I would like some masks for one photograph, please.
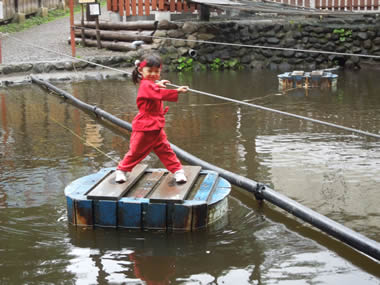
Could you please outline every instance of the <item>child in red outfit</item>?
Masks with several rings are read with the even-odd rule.
[[[143,61],[138,63],[132,74],[132,78],[135,84],[141,82],[136,100],[139,112],[132,122],[132,133],[130,141],[130,149],[124,157],[118,164],[116,172],[116,182],[121,183],[127,181],[126,172],[129,172],[153,150],[167,169],[172,172],[177,183],[184,183],[187,181],[181,164],[168,142],[166,134],[164,130],[165,120],[164,116],[168,110],[169,107],[163,108],[163,101],[177,102],[179,93],[187,92],[188,86],[182,86],[177,89],[166,89],[166,84],[170,82],[167,80],[156,81],[160,79],[162,63],[160,58],[155,55],[148,55]]]

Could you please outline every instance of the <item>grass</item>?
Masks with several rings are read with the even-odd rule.
[[[32,16],[26,19],[25,22],[21,23],[13,23],[2,25],[0,25],[0,32],[3,33],[13,33],[18,32],[29,29],[29,28],[49,22],[53,21],[57,19],[65,17],[70,15],[70,11],[67,7],[67,10],[61,9],[50,10],[47,17],[37,16]],[[76,5],[74,8],[74,13],[77,13],[81,11],[81,5]],[[102,0],[100,3],[102,6],[106,4],[106,0]]]

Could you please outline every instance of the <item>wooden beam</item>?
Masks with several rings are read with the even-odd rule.
[[[138,164],[131,173],[128,173],[128,178],[127,182],[119,184],[115,182],[115,172],[113,171],[107,175],[87,193],[87,198],[95,200],[117,200],[121,198],[138,180],[144,173],[147,168],[147,165]]]
[[[188,180],[185,184],[177,184],[174,179],[173,174],[168,174],[154,192],[148,197],[151,202],[174,202],[181,203],[187,196],[191,188],[195,182],[201,169],[201,166],[185,166],[183,167],[186,176]]]

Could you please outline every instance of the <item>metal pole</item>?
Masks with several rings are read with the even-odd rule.
[[[75,30],[74,23],[74,0],[69,0],[70,12],[70,36],[71,42],[72,56],[74,57],[76,56],[75,43],[75,37],[74,28]]]
[[[380,261],[380,244],[310,209],[262,184],[224,169],[218,167],[214,165],[202,160],[172,144],[171,145],[177,156],[190,164],[203,166],[202,168],[217,171],[221,177],[226,179],[233,184],[254,194],[259,201],[264,199],[285,210],[293,215],[314,226],[324,232],[334,237],[361,252],[379,261]],[[121,127],[130,131],[132,130],[132,125],[108,113],[101,109],[83,102],[71,95],[67,92],[60,89],[49,83],[39,79],[31,75],[32,82],[44,86],[71,101],[75,105],[83,109],[95,113],[96,117],[101,117]]]

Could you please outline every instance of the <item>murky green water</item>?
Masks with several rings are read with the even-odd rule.
[[[0,284],[124,284],[129,282],[151,284],[380,284],[379,264],[304,224],[288,214],[268,204],[260,208],[252,196],[234,187],[229,201],[229,214],[217,224],[204,231],[193,233],[165,233],[102,229],[90,230],[77,229],[67,224],[64,189],[71,181],[94,172],[102,168],[115,166],[128,148],[128,133],[98,121],[37,86],[32,85],[0,89]],[[380,191],[380,141],[327,127],[194,94],[182,95],[178,103],[170,103],[166,129],[171,142],[191,153],[211,163],[269,185],[274,189],[372,239],[380,242]],[[188,84],[193,88],[252,103],[380,134],[380,83],[375,71],[341,72],[337,90],[293,90],[286,93],[279,92],[275,72],[260,72],[177,74],[167,74],[167,78],[178,84]],[[136,89],[129,81],[102,81],[58,85],[84,101],[129,121],[134,117]],[[146,159],[151,167],[162,167],[157,158],[152,155]]]

